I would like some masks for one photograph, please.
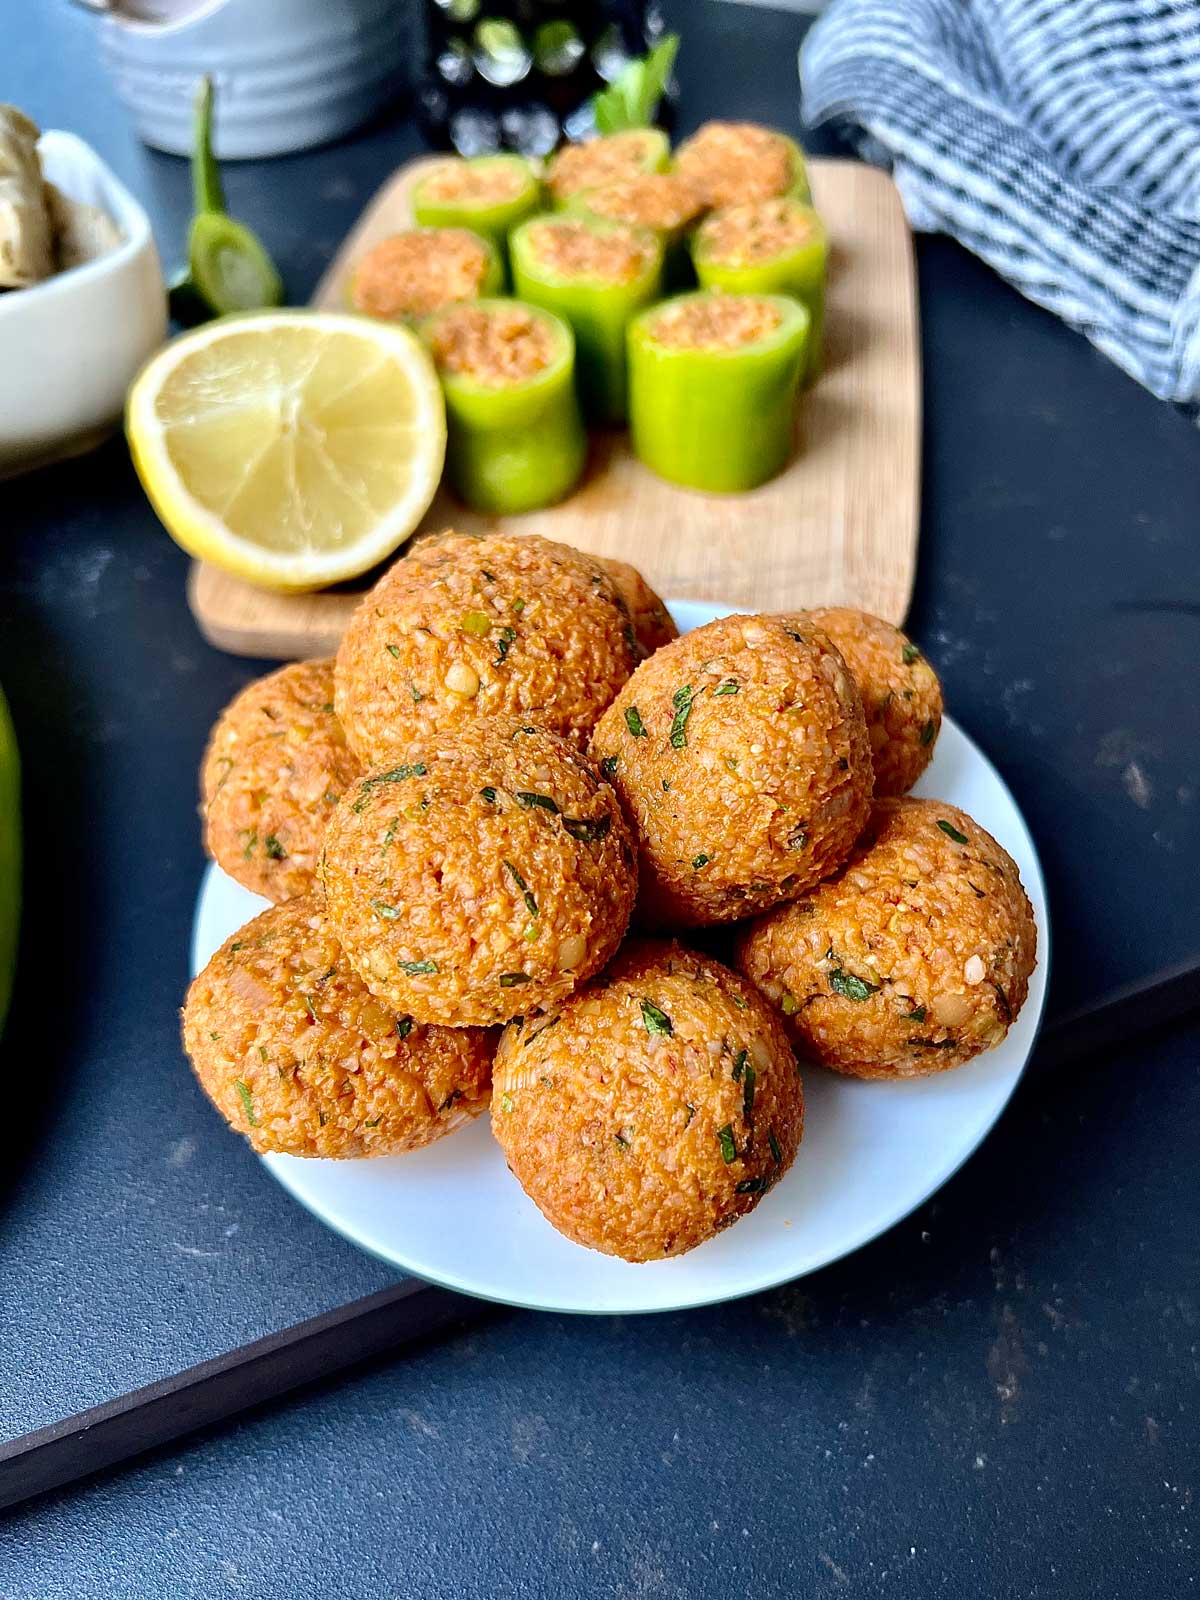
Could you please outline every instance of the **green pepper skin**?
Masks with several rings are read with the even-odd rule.
[[[20,767],[15,733],[4,695],[0,690],[0,1033],[2,1033],[11,998],[17,957],[21,893]]]
[[[460,373],[438,371],[446,402],[448,436],[446,461],[449,480],[459,498],[472,509],[489,514],[513,514],[542,508],[563,499],[577,483],[587,459],[587,442],[574,383],[575,342],[569,324],[541,308],[526,307],[552,325],[559,350],[553,363],[530,380],[504,386],[483,385]],[[430,343],[439,319],[437,313],[423,325],[422,334]],[[499,300],[476,303],[509,307],[518,302]]]
[[[464,164],[484,172],[498,168],[518,170],[523,178],[523,188],[510,199],[488,206],[429,198],[425,191],[429,179],[423,180],[413,189],[412,205],[415,221],[422,226],[466,228],[488,239],[507,272],[507,243],[509,232],[523,221],[543,210],[543,195],[540,180],[530,164],[519,155],[495,154],[466,159]]]
[[[788,296],[758,296],[779,307],[781,326],[756,343],[732,350],[667,347],[655,341],[650,330],[663,304],[640,315],[629,328],[631,441],[637,457],[659,476],[690,488],[711,492],[738,492],[755,488],[780,473],[791,454],[794,403],[804,363],[809,319],[806,308]],[[663,305],[708,296],[701,291]]]
[[[663,261],[661,242],[646,230],[639,230],[653,241],[654,251],[646,270],[626,284],[563,278],[540,263],[530,239],[531,228],[554,225],[551,219],[532,219],[513,232],[510,241],[516,295],[525,301],[556,313],[571,325],[575,338],[577,384],[585,415],[597,425],[619,425],[627,415],[627,326],[637,313],[660,297],[662,285]],[[597,232],[620,225],[589,222],[585,225]]]
[[[816,212],[804,202],[796,200],[796,208],[806,213],[815,228],[812,241],[771,261],[742,266],[713,261],[706,251],[702,227],[692,236],[691,249],[696,276],[702,288],[745,294],[787,294],[799,300],[809,311],[810,327],[804,383],[813,382],[820,371],[825,311],[828,253],[828,235]]]

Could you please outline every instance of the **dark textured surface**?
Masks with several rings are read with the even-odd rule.
[[[617,1322],[515,1315],[15,1515],[0,1528],[0,1595],[9,1600],[204,1594],[371,1596],[822,1594],[1176,1595],[1192,1582],[1197,1403],[1196,1172],[1200,1122],[1199,1036],[1190,1032],[1027,1084],[982,1152],[930,1208],[863,1253],[793,1289],[690,1316]],[[0,664],[25,756],[32,889],[18,1005],[0,1053],[9,1129],[0,1178],[0,1433],[16,1433],[386,1283],[392,1275],[310,1220],[213,1119],[182,1064],[175,1028],[199,858],[193,768],[216,710],[256,669],[204,647],[185,612],[183,558],[156,526],[118,442],[79,463],[0,486]],[[1200,446],[1195,430],[946,241],[920,244],[928,411],[923,540],[912,627],[945,677],[950,707],[1010,780],[1042,849],[1056,919],[1055,1006],[1071,1005],[1195,951],[1200,553],[1193,524]],[[99,146],[150,207],[169,260],[188,204],[184,165],[135,146],[101,79],[83,12],[43,4],[0,54],[0,91],[49,125],[72,125]],[[333,150],[228,172],[231,206],[260,228],[299,300],[372,190],[418,141],[400,122]],[[674,8],[685,29],[681,131],[720,111],[794,122],[794,17],[697,3]]]

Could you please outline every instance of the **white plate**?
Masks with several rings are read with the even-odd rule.
[[[682,1258],[639,1265],[623,1263],[575,1245],[554,1231],[513,1179],[484,1119],[430,1147],[403,1157],[338,1162],[271,1155],[262,1158],[273,1175],[316,1215],[363,1248],[411,1273],[473,1295],[532,1308],[597,1313],[659,1311],[717,1302],[774,1286],[816,1270],[872,1240],[924,1202],[970,1156],[1002,1112],[1030,1056],[1044,1004],[1049,941],[1045,888],[1033,842],[1011,795],[990,762],[951,720],[945,720],[932,764],[915,791],[960,805],[1000,841],[1014,858],[1035,911],[1040,953],[1026,1005],[1002,1045],[960,1069],[905,1083],[864,1082],[812,1069],[805,1073],[806,1130],[794,1167],[748,1218]],[[193,937],[192,968],[196,972],[227,937],[267,904],[210,866],[201,885]],[[676,602],[670,608],[685,632],[724,612],[698,603]]]

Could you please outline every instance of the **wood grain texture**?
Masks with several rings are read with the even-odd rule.
[[[857,162],[812,161],[813,194],[833,240],[824,373],[798,406],[794,460],[779,478],[749,494],[716,497],[682,489],[657,479],[631,455],[625,433],[595,433],[585,480],[565,503],[547,510],[496,520],[471,513],[443,489],[417,531],[505,529],[535,533],[635,563],[661,594],[766,609],[836,603],[858,606],[900,623],[909,604],[916,562],[920,460],[920,360],[912,239],[897,191],[888,176]],[[200,564],[192,572],[188,601],[209,642],[231,652],[281,658],[331,654],[358,597],[349,589],[296,597],[271,595]],[[400,169],[374,199],[318,286],[314,305],[342,307],[353,263],[378,240],[412,223],[408,198],[413,182],[439,158],[427,158]]]

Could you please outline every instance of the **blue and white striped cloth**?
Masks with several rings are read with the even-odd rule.
[[[1031,299],[1053,310],[1161,399],[1200,403],[1200,5],[1194,0],[834,0],[807,38],[800,57],[804,118],[811,124],[831,121],[870,159],[891,167],[914,227],[952,234]]]

